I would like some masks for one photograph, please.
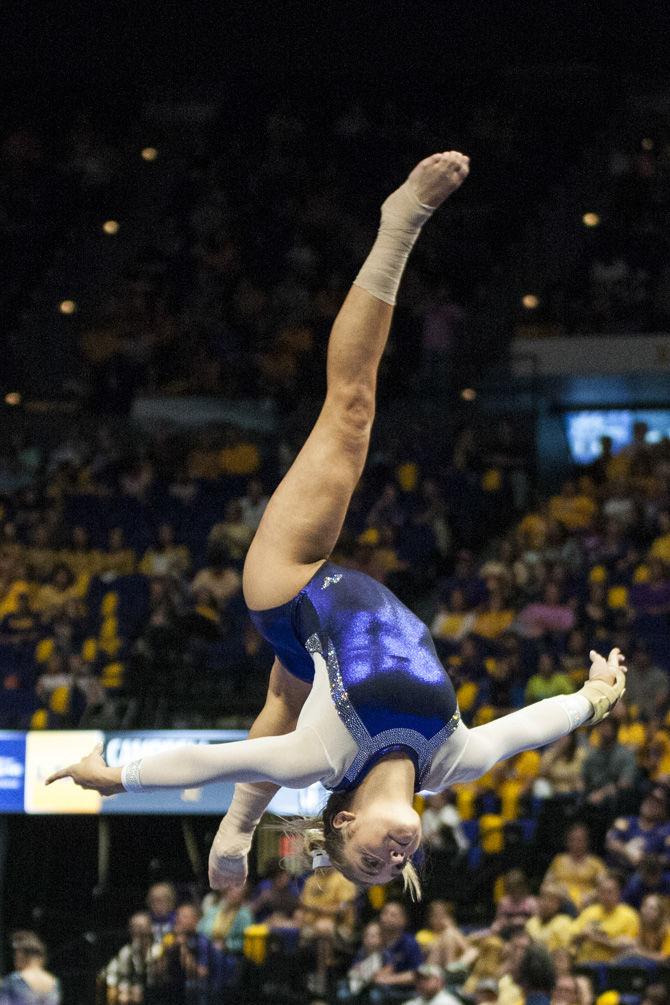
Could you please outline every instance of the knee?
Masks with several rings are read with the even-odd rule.
[[[354,435],[369,435],[375,413],[375,393],[374,386],[365,382],[361,382],[356,384],[340,387],[329,393],[332,407],[340,426]]]

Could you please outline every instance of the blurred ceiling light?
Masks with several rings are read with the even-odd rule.
[[[594,212],[587,212],[583,214],[582,219],[584,226],[591,228],[596,227],[600,224],[601,220],[600,215]]]
[[[528,310],[536,310],[540,303],[539,297],[536,294],[528,293],[522,296],[521,301],[524,308]]]
[[[461,392],[461,398],[465,401],[471,402],[475,400],[477,395],[475,390],[472,388],[464,388]]]
[[[107,220],[102,224],[102,229],[106,234],[110,235],[114,235],[118,233],[120,224],[115,220]]]
[[[641,142],[642,149],[646,151],[650,151],[654,149],[654,141],[648,137],[644,137]]]
[[[153,147],[146,147],[142,149],[141,154],[142,159],[147,162],[151,162],[156,160],[158,156],[158,150]]]
[[[10,406],[17,406],[21,404],[22,397],[20,393],[16,391],[12,391],[7,393],[4,399],[6,404]]]
[[[63,314],[67,315],[71,315],[75,313],[77,309],[77,305],[75,301],[67,299],[60,302],[59,307],[59,311]]]

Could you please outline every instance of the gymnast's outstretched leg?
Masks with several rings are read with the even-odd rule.
[[[244,572],[244,597],[250,609],[261,610],[281,605],[295,596],[329,555],[338,538],[352,494],[362,472],[367,453],[374,414],[377,371],[388,338],[396,296],[407,259],[424,223],[447,197],[462,184],[469,171],[469,159],[458,152],[447,152],[428,157],[414,169],[405,183],[384,202],[377,240],[336,318],[329,340],[327,363],[327,395],[317,422],[296,460],[270,500],[248,554]]]

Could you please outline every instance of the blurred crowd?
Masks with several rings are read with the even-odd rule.
[[[670,319],[670,249],[668,242],[670,135],[666,100],[631,93],[598,129],[578,138],[570,119],[547,115],[548,94],[540,88],[521,113],[511,92],[462,112],[457,122],[443,116],[428,124],[409,103],[371,107],[355,104],[333,112],[296,101],[256,109],[253,127],[233,102],[218,99],[150,102],[133,122],[101,123],[93,110],[82,111],[62,134],[32,122],[5,132],[0,148],[0,188],[12,193],[0,226],[11,278],[0,298],[7,331],[7,372],[27,387],[46,376],[28,344],[36,329],[49,327],[60,297],[77,296],[67,325],[69,352],[57,391],[94,403],[97,409],[125,412],[138,392],[215,393],[272,400],[289,413],[304,390],[322,387],[324,350],[329,327],[375,232],[378,204],[421,155],[448,142],[472,155],[473,171],[466,190],[425,233],[408,271],[387,358],[385,394],[425,387],[447,392],[461,387],[501,357],[512,334],[665,331]],[[108,242],[90,243],[111,218]],[[97,267],[81,266],[94,255]]]

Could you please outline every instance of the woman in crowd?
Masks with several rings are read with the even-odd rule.
[[[14,933],[11,944],[14,956],[14,971],[5,978],[0,986],[0,1005],[60,1005],[62,999],[58,980],[45,969],[46,959],[46,951],[43,943],[33,932],[20,931]]]

